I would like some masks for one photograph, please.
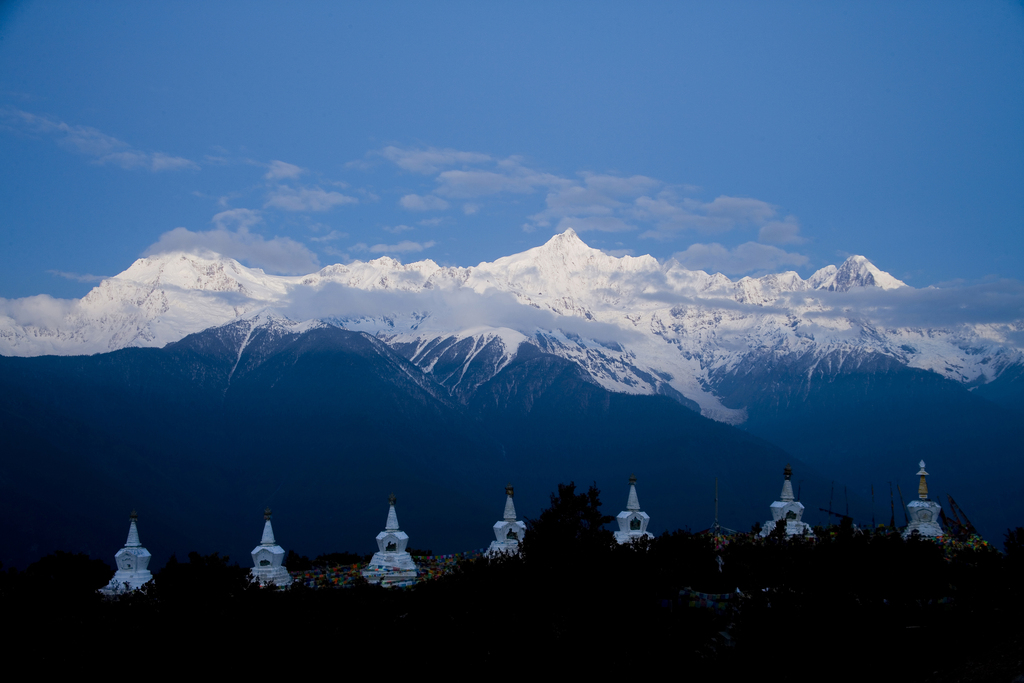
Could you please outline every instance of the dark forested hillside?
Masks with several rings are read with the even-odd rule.
[[[0,358],[0,424],[7,448],[0,473],[0,495],[9,513],[3,564],[21,566],[57,549],[108,558],[123,544],[128,511],[139,510],[141,536],[159,566],[173,553],[221,551],[241,560],[259,540],[264,505],[272,506],[281,545],[309,556],[341,549],[368,553],[385,519],[387,494],[397,493],[399,517],[414,546],[449,552],[485,547],[502,508],[504,483],[515,482],[520,516],[535,516],[554,482],[571,479],[604,487],[611,515],[625,503],[628,475],[638,474],[640,499],[656,531],[683,527],[704,528],[712,522],[715,477],[719,477],[723,524],[744,528],[767,516],[789,454],[740,430],[708,420],[667,397],[619,395],[605,391],[564,360],[538,352],[525,353],[482,386],[466,404],[460,402],[389,347],[366,335],[325,326],[292,335],[270,326],[250,331],[217,327],[161,349],[129,349],[87,357]],[[805,478],[824,491],[826,478],[794,462]]]

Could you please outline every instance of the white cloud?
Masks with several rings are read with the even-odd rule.
[[[799,222],[795,216],[790,215],[781,221],[771,221],[767,223],[760,228],[758,238],[761,242],[773,244],[798,244],[807,241],[800,234],[800,227]]]
[[[776,215],[776,207],[763,201],[750,198],[731,197],[722,195],[711,202],[700,206],[700,210],[704,211],[709,216],[720,218],[735,222],[741,222],[760,223],[768,220]]]
[[[643,194],[663,184],[658,180],[644,176],[636,175],[629,177],[625,177],[602,174],[591,174],[583,173],[586,186],[595,191],[606,195],[635,197]]]
[[[60,120],[8,107],[0,110],[0,117],[10,125],[31,132],[53,136],[60,146],[94,158],[95,163],[116,165],[127,170],[143,169],[155,172],[167,170],[200,169],[199,165],[190,160],[157,152],[147,152],[134,148],[127,143],[91,127],[68,124]]]
[[[272,160],[268,166],[268,171],[264,176],[265,179],[272,180],[277,180],[289,178],[295,178],[304,173],[304,169],[298,166],[278,160]]]
[[[236,259],[248,265],[281,274],[303,274],[313,272],[319,268],[319,263],[315,254],[304,245],[286,237],[277,237],[267,240],[258,234],[250,233],[247,227],[241,226],[235,231],[220,228],[204,232],[194,232],[182,227],[166,232],[145,251],[145,256],[174,251],[182,251],[204,255],[215,254]]]
[[[622,203],[601,192],[589,187],[572,186],[562,188],[548,194],[546,198],[546,203],[550,210],[555,212],[581,214],[605,214],[610,213],[612,209],[620,207]]]
[[[155,171],[184,169],[188,168],[195,169],[199,169],[198,164],[181,157],[175,157],[159,153],[152,153],[151,158],[150,170]]]
[[[419,252],[437,245],[435,241],[430,241],[425,243],[421,243],[405,240],[393,245],[379,244],[368,246],[364,243],[355,244],[352,248],[353,251],[383,254],[392,253],[410,253]]]
[[[479,170],[473,171],[452,170],[441,173],[437,179],[441,185],[436,191],[440,194],[454,198],[472,198],[505,192],[520,193],[529,193],[535,191],[535,185],[527,178],[510,176],[496,172]]]
[[[393,146],[388,146],[376,153],[394,163],[404,170],[429,175],[448,167],[465,164],[478,164],[485,163],[491,160],[490,156],[484,154],[448,149],[429,148],[425,149],[404,149]]]
[[[1005,328],[988,331],[1019,348],[1024,347],[1024,335],[1020,328],[1020,322],[1024,317],[1024,283],[1015,280],[1004,279],[980,284],[947,288],[931,287],[917,289],[908,286],[886,291],[875,287],[856,288],[847,292],[808,292],[791,295],[791,305],[801,303],[801,299],[812,299],[815,294],[832,310],[805,312],[806,317],[849,317],[852,312],[877,324],[893,327],[947,327],[962,324],[1008,324]]]
[[[752,242],[747,242],[729,250],[719,243],[703,244],[694,244],[684,251],[672,255],[686,269],[737,275],[758,271],[769,271],[789,266],[796,267],[808,264],[808,258],[800,254],[787,252],[776,247]]]
[[[211,221],[217,229],[226,230],[231,228],[242,229],[247,229],[261,223],[263,219],[261,213],[255,210],[240,208],[223,211],[214,215]]]
[[[621,176],[609,173],[581,172],[573,179],[529,168],[520,157],[494,158],[487,155],[450,149],[407,149],[391,146],[370,154],[384,157],[404,169],[434,176],[436,186],[431,195],[407,194],[400,201],[400,205],[411,210],[438,210],[450,208],[441,200],[470,200],[498,195],[526,195],[545,192],[544,210],[528,215],[523,228],[527,233],[542,227],[559,231],[570,226],[580,232],[588,231],[619,232],[647,228],[640,237],[674,241],[684,232],[717,234],[739,229],[759,229],[761,242],[775,244],[797,244],[804,240],[799,234],[799,224],[795,216],[778,219],[779,207],[756,198],[719,195],[710,202],[691,197],[699,188],[689,185],[669,185],[658,179],[642,175]],[[480,203],[463,202],[462,211],[469,216],[480,210]]]
[[[402,232],[413,230],[416,229],[411,226],[400,224],[402,225],[388,226],[384,226],[382,229],[387,232],[394,234],[398,234]],[[429,223],[424,221],[423,223]]]
[[[216,201],[218,206],[226,208],[228,207],[232,200],[236,199],[243,194],[239,192],[234,192],[218,197]]]
[[[353,260],[348,253],[343,251],[340,249],[330,246],[326,246],[322,248],[323,252],[331,256],[337,257],[345,261]]]
[[[65,318],[72,310],[78,300],[57,299],[44,294],[15,299],[8,299],[0,298],[0,316],[9,318],[19,325],[41,327],[55,328],[61,325]]]
[[[638,332],[611,324],[588,320],[575,316],[560,316],[549,310],[524,305],[512,294],[491,289],[480,294],[464,288],[453,290],[422,290],[416,293],[391,290],[362,290],[330,282],[315,290],[308,288],[296,288],[290,292],[291,299],[281,307],[282,314],[300,320],[321,317],[351,318],[406,314],[413,311],[430,310],[432,321],[452,329],[487,326],[512,328],[530,336],[537,330],[559,330],[586,338],[628,344],[642,338]]]
[[[127,170],[140,169],[146,169],[154,172],[166,170],[191,169],[199,169],[199,165],[185,158],[171,156],[160,153],[147,153],[133,150],[108,154],[97,159],[96,164],[114,164]]]
[[[624,230],[633,229],[618,218],[612,216],[616,209],[623,207],[622,203],[590,187],[574,185],[559,188],[547,194],[546,201],[547,208],[543,211],[528,217],[535,226],[547,227],[556,222],[556,231],[562,231],[566,227],[575,227],[577,231],[596,230]]]
[[[89,274],[82,274],[51,269],[46,271],[47,272],[53,275],[67,279],[82,282],[99,282],[107,278],[109,276],[100,276]]]
[[[452,170],[439,173],[436,179],[440,186],[434,191],[440,195],[452,198],[467,199],[503,193],[529,194],[546,187],[564,187],[572,185],[572,181],[550,174],[536,172],[517,163],[504,161],[497,164],[498,171],[482,170]]]
[[[332,191],[326,191],[318,187],[296,189],[288,186],[281,185],[271,192],[264,207],[274,207],[289,211],[302,212],[308,212],[313,211],[320,212],[329,210],[335,206],[358,203],[357,198]]]
[[[311,237],[310,240],[319,243],[324,243],[340,239],[344,239],[349,237],[348,233],[342,232],[335,230],[331,230],[328,234],[316,237]]]
[[[554,225],[556,233],[572,226],[577,232],[594,231],[616,232],[634,230],[636,226],[625,220],[631,212],[631,206],[616,197],[633,199],[639,194],[662,183],[644,176],[623,177],[607,175],[584,174],[584,183],[557,186],[546,195],[546,209],[528,217],[527,231],[531,231],[535,227],[549,227]]]
[[[723,233],[739,227],[758,226],[773,218],[777,212],[777,207],[757,199],[721,196],[707,203],[690,198],[680,198],[673,190],[664,190],[655,197],[643,196],[637,198],[630,213],[637,219],[653,223],[655,228],[642,234],[641,238],[672,239],[676,237],[676,233],[690,230],[706,233]]]
[[[409,210],[420,211],[431,211],[448,209],[449,203],[439,197],[431,195],[424,196],[413,194],[409,194],[402,197],[399,202],[402,207]]]

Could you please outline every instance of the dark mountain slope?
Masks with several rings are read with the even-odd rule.
[[[520,516],[536,516],[559,481],[597,482],[605,492],[606,512],[615,514],[624,506],[629,472],[640,475],[640,496],[656,531],[682,526],[703,527],[712,521],[714,476],[721,477],[724,523],[745,528],[767,516],[767,505],[777,494],[785,453],[739,430],[707,420],[667,398],[615,395],[590,382],[572,363],[536,351],[525,353],[485,384],[469,405],[453,404],[446,391],[384,344],[366,335],[325,327],[294,335],[268,324],[263,327],[209,330],[162,349],[131,349],[89,357],[0,359],[0,421],[9,443],[0,480],[0,497],[15,514],[17,530],[0,560],[21,565],[54,549],[85,550],[107,559],[123,542],[126,515],[133,506],[140,510],[142,538],[160,566],[172,551],[226,552],[243,563],[260,536],[262,507],[272,505],[278,537],[284,547],[309,555],[344,549],[369,553],[385,518],[387,493],[399,494],[398,515],[414,546],[446,552],[485,547],[502,509],[504,483],[515,482]]]
[[[668,397],[627,395],[610,392],[597,385],[573,362],[535,351],[524,343],[517,358],[478,391],[470,405],[501,443],[508,470],[541,474],[561,482],[576,479],[581,486],[595,480],[603,491],[609,515],[624,509],[628,475],[635,472],[640,480],[638,490],[643,508],[652,516],[652,531],[689,527],[695,530],[709,527],[714,519],[714,479],[719,478],[722,524],[744,530],[768,517],[768,505],[780,493],[783,467],[790,460],[807,481],[823,491],[827,480],[771,444],[731,427],[702,417]],[[545,491],[544,481],[531,488]]]
[[[925,460],[931,477],[931,497],[948,508],[945,493],[950,493],[991,540],[998,540],[1007,527],[1019,525],[1024,517],[1024,485],[1024,422],[1011,412],[934,373],[906,367],[883,357],[857,359],[838,368],[823,363],[811,369],[765,364],[755,377],[733,381],[736,392],[743,392],[750,416],[744,428],[853,486],[861,500],[868,500],[872,483],[876,492],[875,519],[888,522],[888,482],[901,484],[907,503],[917,492],[916,472],[919,460]],[[869,519],[871,510],[851,507],[859,519]],[[844,510],[843,500],[837,495],[835,509]],[[902,513],[897,509],[897,521],[902,523]]]
[[[1020,415],[1024,415],[1024,367],[1014,366],[1006,369],[995,381],[979,386],[972,392]]]

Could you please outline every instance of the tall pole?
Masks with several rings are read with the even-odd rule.
[[[714,531],[714,535],[720,535],[719,517],[719,513],[718,508],[719,504],[718,491],[718,479],[716,476],[715,481],[715,510]]]
[[[905,503],[903,498],[901,488],[897,482],[897,491],[901,500],[901,504],[903,512],[905,519],[905,526],[909,525],[909,520]]]
[[[834,480],[831,485],[830,494],[829,513],[828,524],[832,526],[832,508],[834,492]]]
[[[890,503],[891,511],[890,526],[889,524],[890,529],[895,529],[894,503],[894,499],[892,487],[892,483],[890,480],[889,484],[890,490]]]

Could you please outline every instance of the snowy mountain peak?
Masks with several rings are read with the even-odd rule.
[[[887,290],[908,286],[888,273],[879,269],[864,256],[854,255],[846,259],[842,265],[837,268],[833,266],[829,266],[818,271],[809,279],[809,284],[815,289],[830,291],[845,292],[856,287],[867,287],[872,286]]]
[[[164,289],[175,289],[192,292],[231,293],[259,299],[274,299],[286,290],[284,283],[290,279],[267,275],[262,269],[245,267],[234,259],[209,252],[201,255],[177,251],[148,256],[137,260],[125,271],[104,281],[84,298],[83,302],[99,302],[124,298],[129,291],[137,291],[132,297],[139,299]]]
[[[598,255],[604,255],[601,251],[591,247],[581,240],[575,231],[570,228],[563,232],[555,235],[543,245],[529,250],[520,255],[530,255],[531,260],[550,259],[565,263],[587,261]]]
[[[799,363],[808,368],[840,366],[847,359],[881,355],[905,365],[930,370],[961,382],[985,383],[1012,365],[1024,363],[1024,351],[1001,327],[963,325],[949,329],[882,326],[858,312],[858,291],[891,290],[907,286],[860,255],[817,271],[806,281],[792,271],[733,281],[723,275],[685,269],[676,259],[661,263],[650,255],[615,257],[589,246],[571,229],[534,248],[472,267],[440,266],[429,259],[406,264],[389,257],[331,265],[306,276],[275,276],[214,254],[168,253],[141,258],[119,275],[105,280],[81,300],[65,302],[47,317],[21,315],[15,306],[0,310],[0,355],[88,354],[135,346],[163,346],[196,332],[237,322],[220,333],[233,349],[245,347],[250,337],[294,333],[324,321],[386,342],[455,394],[472,391],[514,358],[523,342],[577,363],[591,378],[612,392],[670,394],[718,420],[742,422],[743,408],[728,407],[715,392],[732,374],[765,362]]]
[[[808,286],[812,289],[823,289],[824,284],[833,280],[838,269],[837,266],[830,264],[818,270],[806,281]]]
[[[567,228],[564,232],[554,235],[540,248],[569,250],[576,249],[591,250],[591,247],[584,242],[572,228]]]
[[[650,256],[617,258],[585,244],[573,230],[569,229],[553,237],[545,244],[514,255],[500,258],[490,263],[482,263],[472,269],[467,280],[468,285],[479,292],[492,287],[515,294],[523,304],[535,306],[544,306],[559,313],[590,317],[590,308],[584,301],[593,297],[594,292],[621,292],[632,287],[630,283],[623,283],[623,276],[635,276],[642,273],[660,273],[661,267],[657,260]]]

